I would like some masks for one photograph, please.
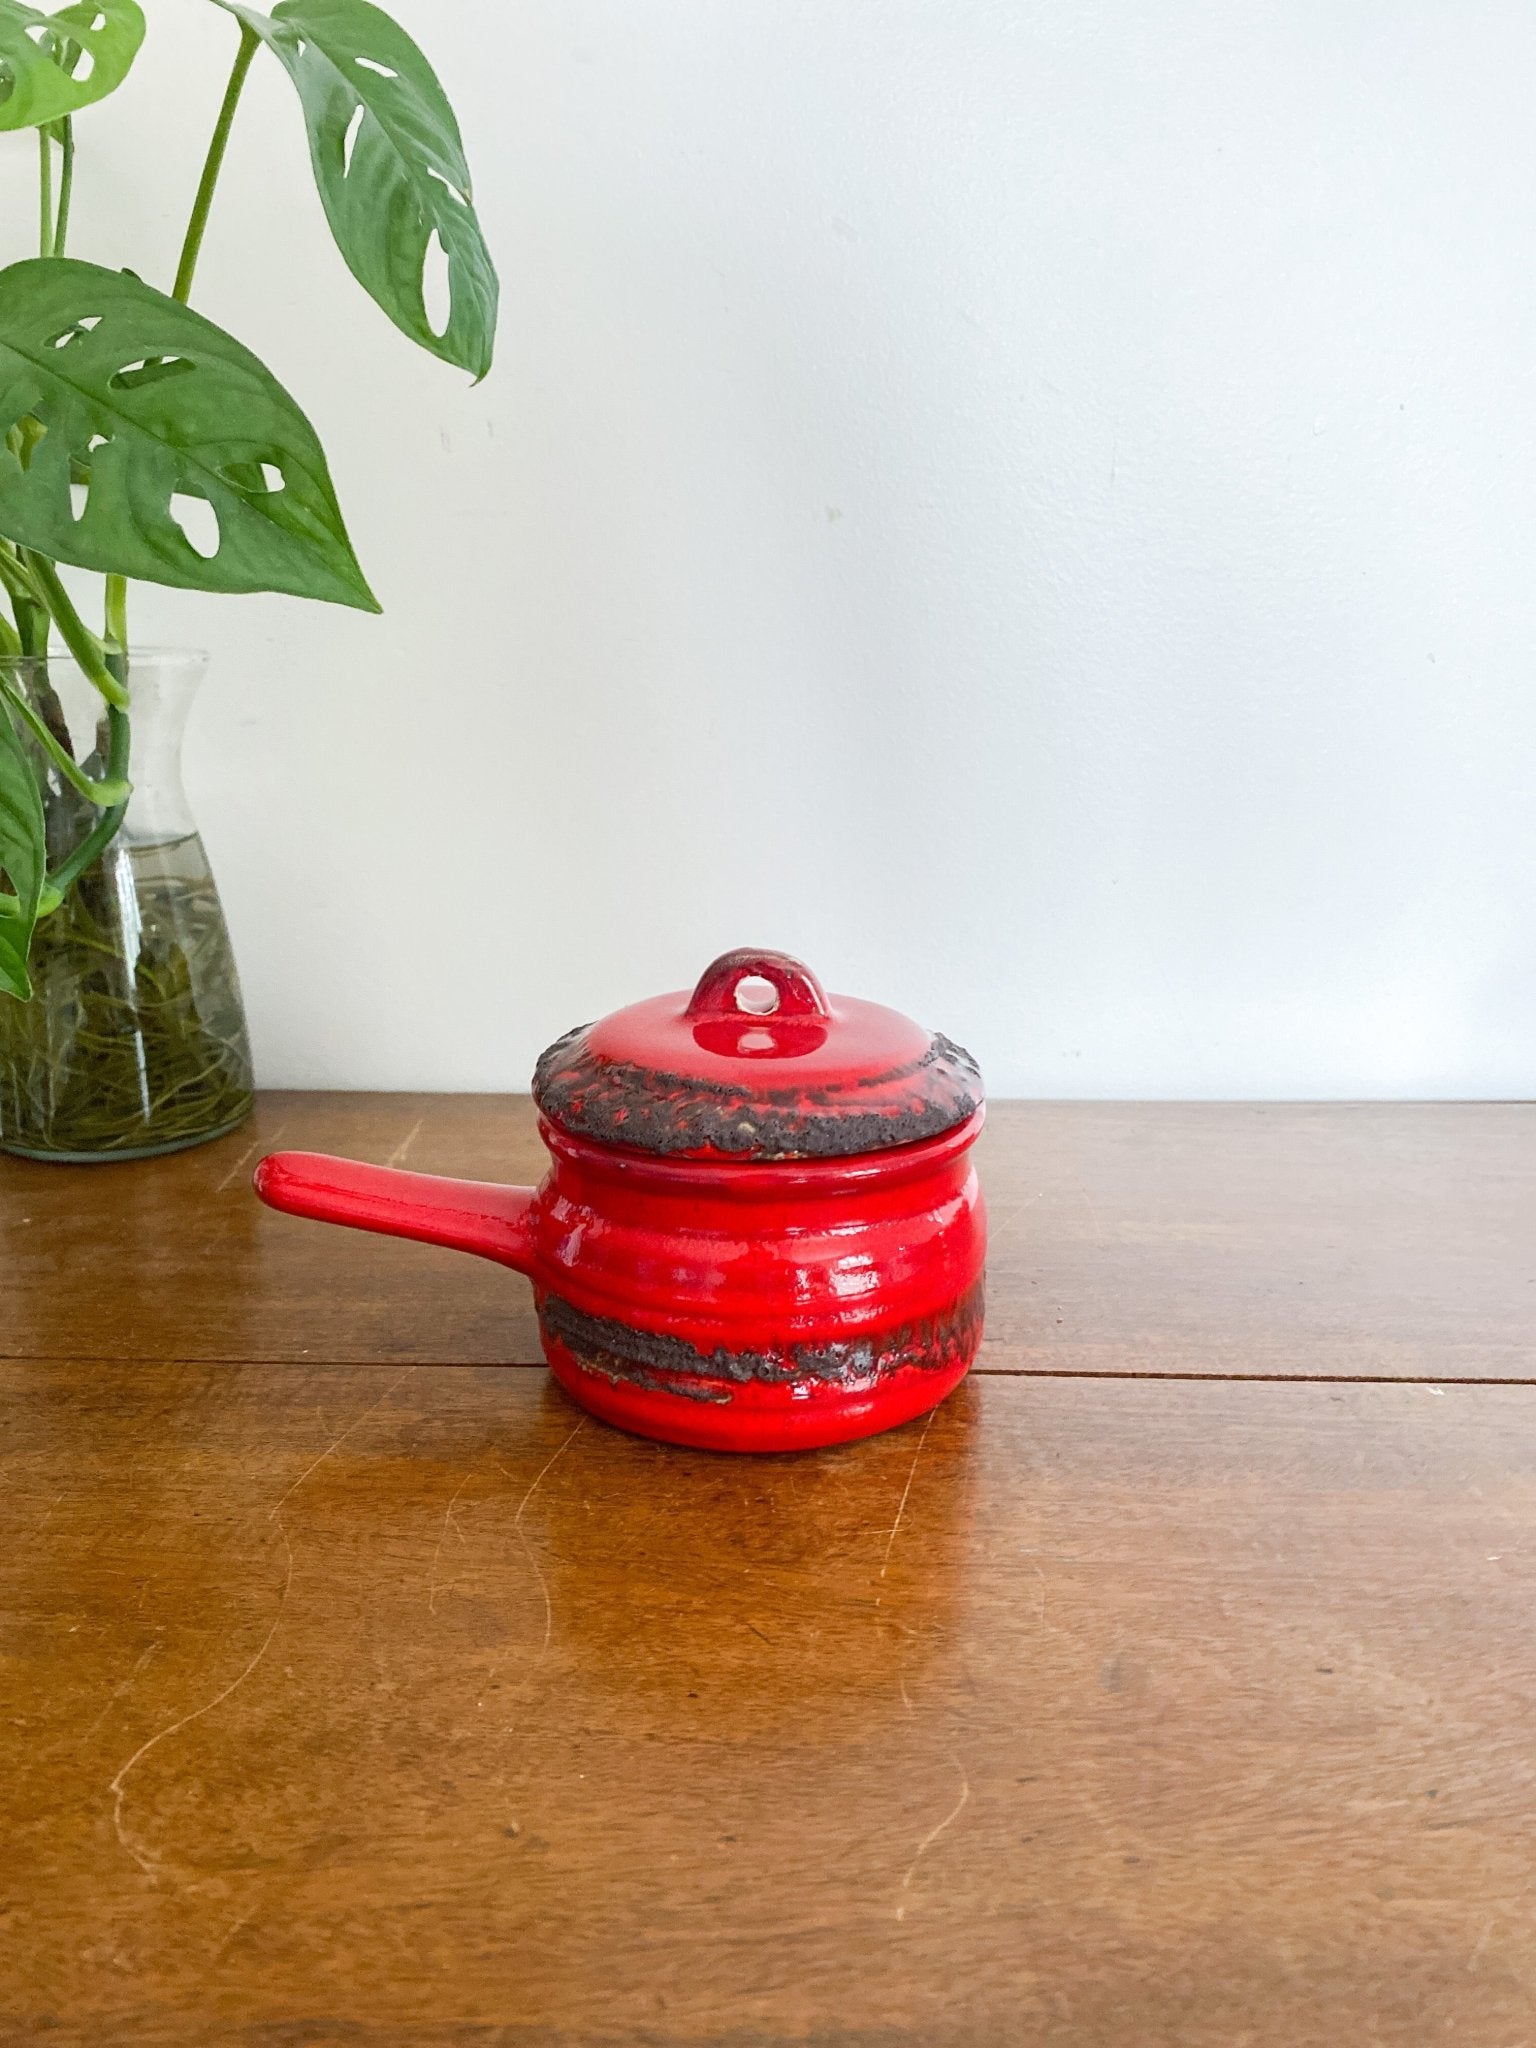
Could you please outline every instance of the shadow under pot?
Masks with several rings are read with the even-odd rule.
[[[965,1050],[881,1005],[826,993],[810,970],[783,954],[743,949],[716,960],[693,989],[636,1004],[559,1039],[538,1061],[533,1088],[552,1165],[538,1190],[450,1180],[311,1154],[274,1153],[256,1170],[256,1192],[286,1212],[473,1251],[527,1274],[534,1286],[545,1355],[560,1384],[593,1415],[650,1438],[727,1451],[787,1451],[854,1439],[907,1421],[941,1402],[971,1366],[982,1332],[985,1214],[971,1153],[985,1114],[979,1071]]]

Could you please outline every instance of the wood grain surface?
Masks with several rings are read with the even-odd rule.
[[[1165,1105],[993,1104],[980,1158],[992,1219],[988,1329],[981,1370],[1514,1380],[1536,1376],[1536,1109],[1529,1105]],[[296,1221],[265,1212],[248,1191],[254,1161],[274,1145],[327,1150],[469,1177],[535,1180],[544,1158],[525,1097],[286,1095],[265,1097],[254,1124],[218,1144],[163,1160],[79,1171],[0,1158],[0,1257],[10,1285],[0,1320],[0,1357],[536,1364],[540,1357],[527,1284],[504,1270],[454,1254]],[[55,1285],[59,1270],[81,1275],[80,1286]]]
[[[0,1370],[0,2043],[6,2048],[767,2048],[1423,2048],[1524,2048],[1536,2035],[1536,1386],[1517,1383],[1532,1331],[1528,1110],[1004,1107],[987,1140],[996,1232],[991,1363],[931,1418],[867,1443],[793,1457],[741,1460],[644,1444],[583,1418],[540,1372],[474,1363],[477,1344],[528,1358],[519,1281],[462,1259],[266,1217],[240,1193],[258,1142],[316,1143],[445,1170],[529,1172],[536,1159],[525,1109],[496,1103],[293,1097],[266,1104],[257,1133],[147,1169],[0,1168],[7,1357]]]

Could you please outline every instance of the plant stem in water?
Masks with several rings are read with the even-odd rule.
[[[57,910],[72,885],[106,849],[117,833],[126,811],[126,800],[102,814],[90,831],[48,877],[39,916],[47,917]],[[126,782],[130,748],[130,723],[126,712],[110,705],[106,713],[108,731],[107,778]]]

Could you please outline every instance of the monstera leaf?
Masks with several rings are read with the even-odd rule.
[[[0,991],[24,1000],[31,995],[27,957],[45,878],[45,828],[40,793],[7,707],[0,700],[0,865],[9,877],[13,893],[0,893]]]
[[[38,126],[71,114],[106,97],[124,80],[143,39],[146,23],[136,0],[82,0],[49,13],[23,4],[19,0],[0,0],[0,132]]]
[[[0,534],[58,562],[210,592],[279,591],[377,611],[347,537],[320,444],[298,405],[254,355],[216,325],[131,276],[67,258],[21,261],[0,273]],[[206,520],[207,507],[218,524],[212,551],[194,546],[181,519]]]
[[[318,189],[338,248],[356,278],[395,324],[423,347],[481,379],[491,365],[498,296],[498,281],[473,208],[469,173],[455,116],[425,56],[399,26],[367,0],[282,0],[269,17],[237,0],[217,0],[275,52],[299,89]],[[441,335],[431,325],[424,300],[424,267],[435,235],[446,257],[451,310]]]

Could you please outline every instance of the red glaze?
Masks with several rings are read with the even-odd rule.
[[[273,1154],[256,1170],[256,1192],[279,1210],[469,1250],[515,1268],[533,1280],[545,1353],[555,1375],[581,1405],[623,1428],[665,1440],[721,1450],[778,1451],[835,1443],[896,1425],[937,1405],[969,1368],[981,1335],[985,1219],[970,1153],[984,1114],[979,1106],[954,1127],[913,1143],[833,1157],[666,1156],[594,1140],[540,1119],[552,1166],[538,1190],[456,1181],[307,1154]],[[779,990],[782,1016],[835,1019],[845,999],[827,1000],[810,974],[779,956],[728,955],[732,982],[763,959],[805,978]],[[723,990],[705,977],[686,1015],[731,1024]]]

